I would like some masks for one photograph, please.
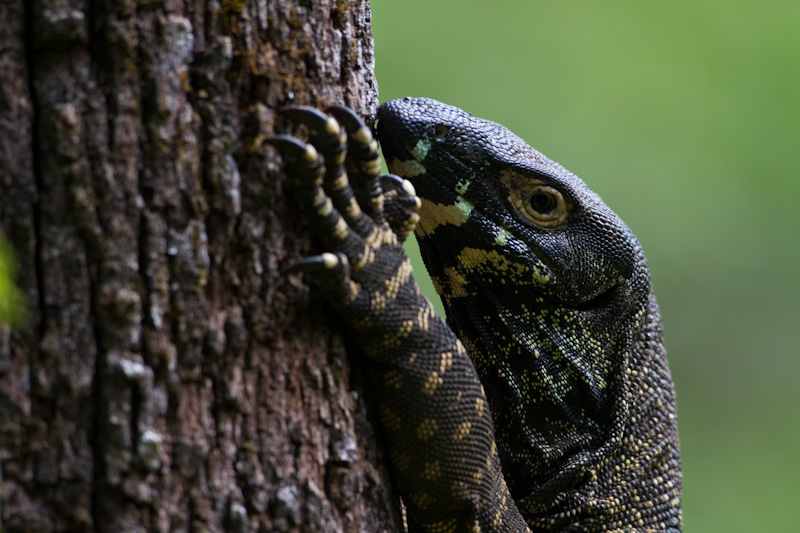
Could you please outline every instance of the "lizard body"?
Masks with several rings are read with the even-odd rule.
[[[297,267],[312,273],[333,305],[343,313],[369,358],[393,474],[407,507],[410,531],[535,531],[680,530],[681,476],[674,393],[663,346],[660,320],[641,248],[629,229],[581,180],[534,150],[503,127],[433,100],[406,98],[381,105],[377,130],[390,170],[414,184],[377,174],[377,145],[359,119],[337,107],[334,113],[345,129],[308,110],[293,116],[311,127],[312,146],[281,135],[275,142],[282,149],[299,201],[327,245],[336,252],[307,260]],[[439,319],[417,288],[399,242],[414,226],[424,259],[448,313],[447,325]],[[349,135],[349,164],[344,172],[345,146]]]

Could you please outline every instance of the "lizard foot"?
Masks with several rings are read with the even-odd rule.
[[[342,107],[329,108],[330,115],[310,107],[296,106],[282,110],[283,116],[307,126],[309,143],[288,135],[276,135],[266,140],[282,153],[286,171],[292,180],[295,197],[316,234],[320,235],[331,252],[308,258],[290,267],[289,271],[305,271],[313,277],[331,302],[356,327],[370,321],[369,315],[381,314],[403,294],[406,302],[417,299],[418,292],[411,276],[411,268],[399,242],[411,233],[418,219],[417,211],[420,201],[410,183],[393,175],[380,175],[377,144],[370,130],[353,111]],[[387,317],[385,321],[395,327],[396,317]]]

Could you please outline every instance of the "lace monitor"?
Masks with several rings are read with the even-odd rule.
[[[681,472],[674,391],[663,345],[660,318],[642,249],[630,230],[580,179],[535,150],[504,127],[428,98],[406,98],[381,105],[376,129],[391,175],[379,175],[378,148],[370,129],[348,108],[332,107],[327,114],[304,106],[287,109],[285,115],[308,126],[309,142],[279,134],[269,140],[280,150],[299,205],[330,251],[298,263],[292,269],[308,272],[347,322],[367,356],[394,480],[406,506],[409,531],[449,532],[566,531],[681,531]],[[400,243],[413,231],[448,316],[446,325],[419,291]]]

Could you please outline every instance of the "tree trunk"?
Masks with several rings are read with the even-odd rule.
[[[369,3],[365,1],[167,0],[3,0],[0,7],[0,234],[13,245],[19,265],[18,285],[28,296],[27,324],[20,328],[0,327],[0,531],[395,531],[394,500],[386,483],[358,381],[354,380],[340,327],[315,291],[279,271],[312,249],[272,152],[260,142],[273,131],[278,107],[293,103],[320,106],[345,103],[370,118],[376,105]]]

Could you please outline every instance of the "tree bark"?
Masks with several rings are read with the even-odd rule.
[[[365,1],[167,0],[4,0],[0,12],[0,233],[13,245],[20,268],[17,284],[28,296],[27,323],[21,328],[0,325],[0,523],[2,531],[395,531],[395,501],[386,482],[356,372],[349,362],[341,329],[318,295],[296,276],[282,277],[280,269],[313,251],[272,152],[261,143],[279,122],[275,111],[286,104],[346,104],[368,118],[374,115],[376,99],[369,3]]]

